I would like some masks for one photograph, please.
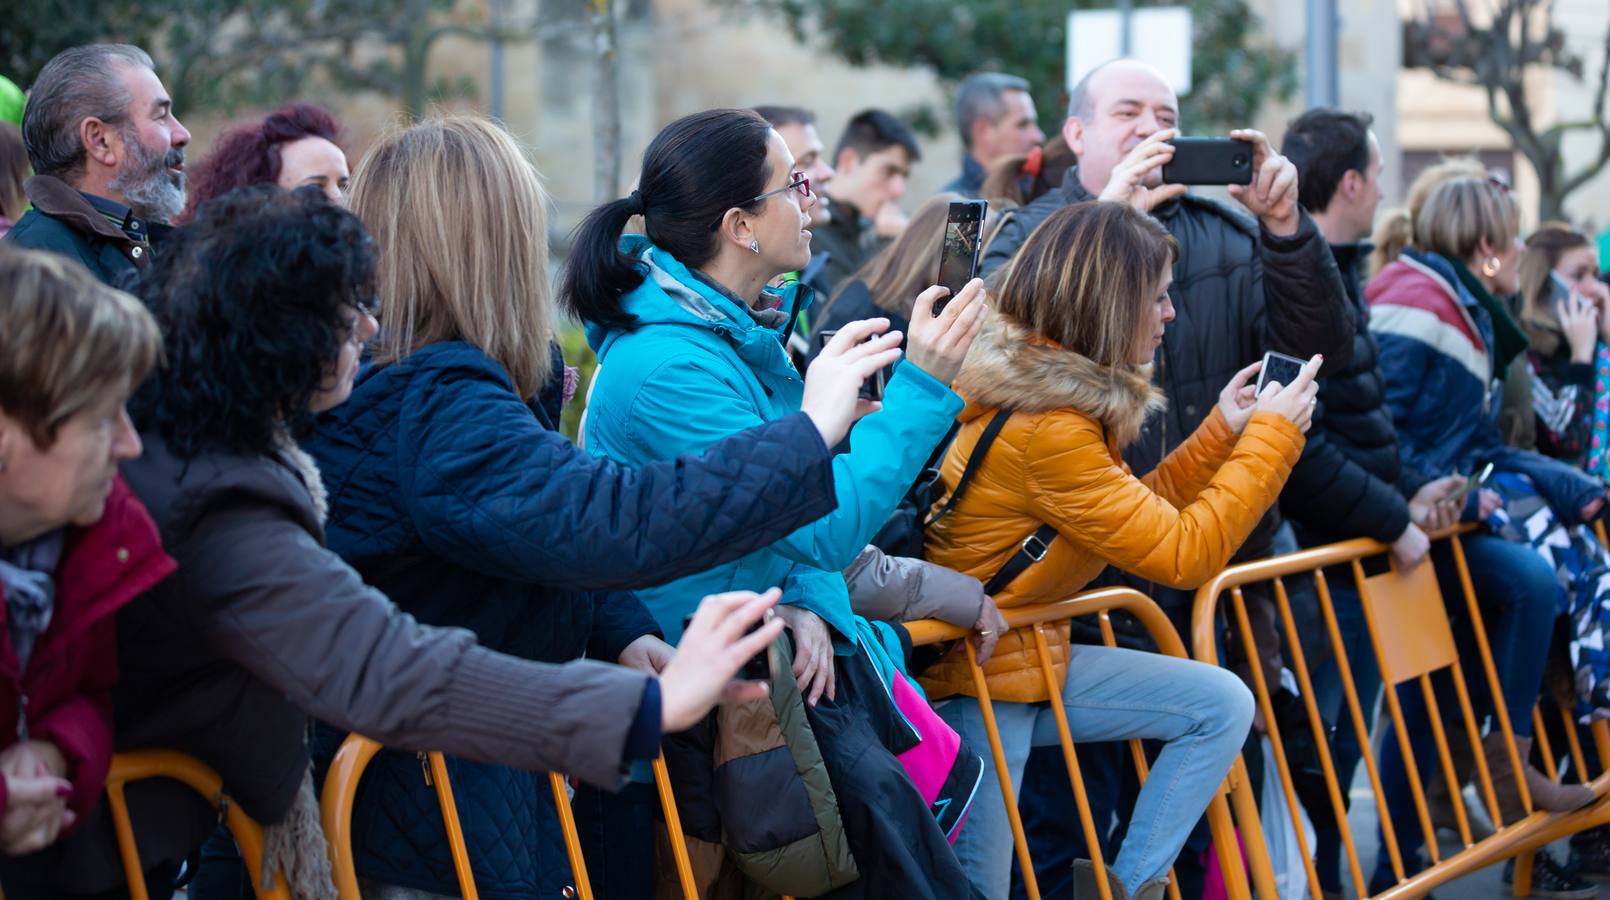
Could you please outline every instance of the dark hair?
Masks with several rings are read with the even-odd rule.
[[[847,124],[834,155],[835,162],[846,149],[851,149],[860,159],[893,146],[899,146],[905,149],[914,163],[922,158],[915,134],[911,128],[891,113],[878,109],[868,109],[854,115]]]
[[[1326,106],[1308,110],[1290,123],[1282,141],[1281,151],[1299,171],[1299,203],[1311,213],[1322,213],[1328,206],[1347,171],[1367,172],[1371,160],[1368,137],[1373,118],[1368,112],[1348,112]]]
[[[665,127],[645,150],[637,191],[631,196],[602,205],[587,216],[576,231],[561,290],[567,307],[581,320],[603,324],[627,324],[635,319],[620,306],[623,296],[641,284],[646,275],[639,263],[619,250],[624,227],[633,215],[643,215],[646,234],[653,244],[690,268],[700,268],[715,256],[717,245],[715,231],[728,209],[752,207],[750,200],[764,191],[770,172],[766,163],[771,125],[751,110],[715,109],[686,116]]]
[[[802,107],[778,105],[757,105],[752,110],[767,121],[774,129],[788,125],[815,125],[816,117],[814,113]]]
[[[971,129],[974,123],[980,119],[999,120],[1004,112],[1004,95],[1009,91],[1031,92],[1031,84],[1021,77],[995,72],[984,72],[968,76],[959,87],[954,108],[954,122],[965,147],[970,148],[972,143]]]
[[[121,79],[122,69],[131,66],[153,68],[152,58],[140,48],[126,44],[94,44],[64,49],[47,63],[28,92],[21,129],[35,173],[66,179],[82,172],[86,154],[80,135],[80,123],[86,118],[96,118],[113,127],[125,123],[132,98]]]
[[[293,103],[273,112],[260,121],[232,128],[218,138],[208,156],[199,162],[191,174],[187,207],[177,220],[181,223],[191,220],[200,205],[235,189],[251,185],[276,183],[282,171],[281,146],[309,137],[318,137],[339,145],[341,136],[339,126],[331,113],[321,107],[308,103]]]
[[[374,298],[375,257],[372,239],[356,215],[331,203],[313,186],[287,192],[269,184],[236,190],[201,207],[194,221],[175,230],[136,288],[156,317],[166,340],[166,359],[135,397],[130,411],[140,429],[157,431],[178,458],[189,459],[206,452],[267,456],[286,433],[298,439],[312,432],[310,404],[339,356],[350,322],[348,308],[370,309]]]

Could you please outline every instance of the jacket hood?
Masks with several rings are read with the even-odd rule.
[[[1040,413],[1068,407],[1097,419],[1112,433],[1120,447],[1135,441],[1147,416],[1166,407],[1164,394],[1151,383],[1151,366],[1106,367],[1037,335],[1028,328],[998,313],[992,313],[971,349],[955,385],[969,404],[962,417],[970,420],[992,409],[1008,407],[1018,411]]]
[[[796,315],[810,306],[814,292],[799,281],[782,288],[765,287],[763,296],[777,299],[782,325],[763,325],[745,303],[711,283],[641,235],[627,235],[622,238],[621,252],[638,260],[646,279],[623,298],[623,309],[636,320],[625,324],[586,324],[588,342],[603,363],[615,340],[646,325],[685,325],[713,332],[734,346],[742,358],[757,367],[788,360],[782,346],[782,336]]]
[[[122,475],[149,511],[165,542],[179,543],[218,502],[250,497],[263,504],[278,507],[322,543],[325,491],[314,462],[293,443],[280,450],[274,458],[208,452],[186,461],[173,455],[159,434],[150,430],[140,434],[145,449],[141,457],[121,464]]]

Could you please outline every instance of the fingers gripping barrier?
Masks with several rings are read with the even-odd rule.
[[[137,781],[160,778],[178,781],[205,797],[220,813],[222,820],[234,837],[259,898],[266,900],[291,900],[283,876],[276,871],[272,888],[264,889],[259,880],[264,849],[263,829],[224,794],[221,778],[215,771],[191,756],[168,750],[142,750],[113,755],[106,785],[107,799],[130,896],[135,900],[149,900],[149,893],[138,851],[125,794],[125,785]]]
[[[1600,800],[1575,813],[1534,812],[1520,756],[1459,533],[1437,535],[1448,546],[1461,591],[1456,600],[1473,633],[1477,669],[1492,700],[1493,734],[1500,734],[1509,780],[1496,783],[1484,750],[1462,660],[1430,559],[1411,570],[1366,575],[1364,560],[1386,554],[1388,547],[1372,540],[1354,540],[1228,568],[1199,590],[1193,611],[1192,643],[1196,659],[1219,665],[1219,615],[1222,610],[1246,654],[1254,691],[1292,822],[1302,821],[1302,810],[1287,754],[1288,735],[1283,735],[1255,642],[1243,587],[1269,582],[1285,639],[1285,650],[1302,696],[1304,721],[1315,744],[1330,808],[1307,810],[1317,822],[1327,812],[1334,817],[1348,874],[1361,897],[1368,882],[1343,801],[1351,786],[1339,783],[1328,726],[1315,700],[1313,677],[1285,581],[1294,576],[1312,577],[1329,652],[1336,665],[1344,702],[1336,729],[1352,728],[1379,816],[1383,848],[1396,883],[1376,896],[1386,898],[1418,897],[1438,886],[1510,856],[1521,854],[1514,883],[1519,897],[1530,888],[1530,849],[1610,820],[1610,773],[1588,781],[1586,761],[1570,711],[1563,711],[1571,759],[1578,778],[1591,784]],[[1413,873],[1388,810],[1380,768],[1370,736],[1373,697],[1359,697],[1354,680],[1356,661],[1348,658],[1326,569],[1334,575],[1340,566],[1360,600],[1371,652],[1382,676],[1384,711],[1391,721],[1408,779],[1414,817],[1431,866]],[[1444,779],[1461,848],[1445,857],[1441,852],[1397,688],[1418,689],[1435,746],[1433,769]],[[1499,830],[1490,837],[1475,841],[1460,786],[1468,773],[1458,772],[1432,675],[1442,671],[1451,682],[1463,739],[1470,745],[1479,795]],[[1254,806],[1236,804],[1235,811],[1259,896],[1275,898],[1267,848]],[[1310,896],[1322,895],[1313,849],[1300,828],[1296,835]],[[1501,786],[1511,786],[1525,812],[1519,819],[1505,822],[1496,796]],[[1601,764],[1610,762],[1610,732],[1601,720],[1592,729]],[[1540,712],[1534,712],[1540,751],[1553,760]]]
[[[1101,900],[1113,900],[1106,877],[1102,833],[1094,821],[1062,698],[1062,689],[1051,661],[1045,627],[1083,616],[1097,615],[1104,645],[1117,646],[1108,615],[1115,610],[1130,613],[1145,626],[1162,653],[1185,659],[1185,647],[1162,611],[1146,595],[1123,587],[1088,592],[1060,602],[1001,610],[1010,628],[1030,630],[1073,790],[1084,836],[1096,873],[1096,881]],[[1039,900],[1040,893],[996,722],[987,682],[966,629],[932,620],[908,624],[913,643],[920,645],[963,639],[1013,838],[1015,852],[1030,900]],[[1255,816],[1254,801],[1240,760],[1224,788],[1211,800],[1207,815],[1231,900],[1248,900],[1251,895],[1225,792],[1238,808],[1245,806]],[[1149,773],[1141,741],[1130,741],[1131,755],[1142,783]],[[1170,872],[1168,891],[1172,900],[1180,900],[1179,884]],[[1272,897],[1272,879],[1263,894]]]

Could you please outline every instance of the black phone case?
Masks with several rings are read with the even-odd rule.
[[[935,302],[931,310],[936,317],[965,285],[976,276],[981,258],[982,250],[983,223],[987,210],[987,200],[955,201],[950,207],[946,222],[947,238],[942,241],[938,283],[949,288],[951,293]],[[973,225],[974,244],[972,248],[970,264],[965,275],[952,270],[948,263],[951,258],[951,249],[948,234],[951,225],[964,222]],[[966,212],[965,217],[957,217],[957,212]]]
[[[1253,148],[1249,142],[1219,137],[1182,137],[1174,140],[1175,151],[1171,160],[1162,167],[1163,182],[1198,185],[1251,184]]]

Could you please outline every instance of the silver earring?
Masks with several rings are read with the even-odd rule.
[[[760,254],[760,246],[757,240],[751,240],[749,247],[750,250],[756,254]]]

